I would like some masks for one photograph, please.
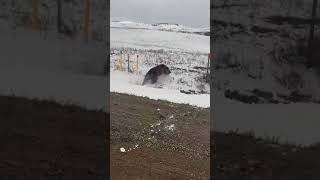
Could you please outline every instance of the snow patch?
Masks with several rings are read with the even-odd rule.
[[[138,96],[147,97],[151,99],[160,100],[164,100],[176,103],[187,104],[200,107],[206,108],[210,107],[210,95],[208,94],[195,94],[189,95],[182,93],[180,93],[180,91],[172,89],[162,89],[144,86],[138,85],[131,83],[130,83],[132,76],[129,74],[124,72],[116,71],[111,71],[110,74],[110,90],[111,92],[115,92],[129,94]]]
[[[175,125],[173,124],[169,125],[164,128],[167,130],[173,131],[175,129]]]
[[[285,143],[287,142],[304,145],[310,145],[314,143],[320,142],[320,134],[319,130],[320,124],[319,120],[320,114],[320,104],[305,103],[285,104],[246,104],[228,99],[224,98],[222,93],[214,93],[214,105],[212,109],[214,111],[212,119],[218,119],[218,121],[214,121],[213,125],[215,130],[220,131],[227,132],[231,130],[239,130],[239,132],[248,132],[253,131],[257,136],[265,138],[266,137],[279,137],[280,142]]]
[[[121,147],[120,150],[120,152],[124,152],[122,153],[126,152],[125,148]]]

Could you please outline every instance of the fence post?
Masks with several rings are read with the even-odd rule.
[[[120,54],[120,58],[119,67],[120,71],[123,71],[123,66],[122,68],[123,60],[123,53],[121,50]]]
[[[308,49],[309,61],[310,59],[312,64],[315,63],[314,60],[313,56],[314,50],[313,44],[314,38],[314,30],[316,22],[316,13],[318,5],[316,4],[318,4],[318,0],[313,0],[312,14],[311,18],[310,27],[309,38],[308,45]]]
[[[39,30],[39,0],[32,0],[32,17],[33,29],[38,30]]]
[[[130,64],[129,66],[130,61],[129,58],[129,54],[127,55],[128,65],[128,74],[130,71]]]
[[[85,9],[84,24],[84,40],[87,44],[89,40],[89,30],[90,22],[89,24],[90,18],[90,11],[91,7],[90,0],[85,0]]]
[[[139,74],[139,55],[137,53],[136,64],[136,73]]]
[[[57,0],[57,29],[58,33],[61,33],[62,29],[61,26],[62,28],[62,0]]]
[[[210,52],[208,55],[207,68],[207,79],[209,77],[209,73],[210,63]]]

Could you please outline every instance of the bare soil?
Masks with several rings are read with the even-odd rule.
[[[263,139],[257,138],[252,134],[240,134],[236,132],[224,133],[215,132],[211,134],[213,154],[209,155],[209,109],[196,108],[191,106],[152,100],[140,97],[111,93],[111,119],[110,148],[109,144],[109,114],[99,111],[89,111],[73,105],[62,105],[49,101],[42,101],[16,97],[0,96],[0,178],[6,180],[22,180],[47,179],[51,180],[64,179],[106,179],[109,174],[109,157],[108,150],[110,149],[111,180],[132,179],[209,179],[210,175],[212,179],[227,180],[232,179],[261,180],[275,179],[283,180],[288,179],[292,180],[299,179],[318,180],[320,176],[319,170],[320,166],[320,145],[316,144],[308,147],[301,147],[289,144],[279,144],[276,139]],[[210,157],[213,159],[210,173]],[[121,152],[120,147],[125,148],[126,152]]]
[[[210,179],[210,150],[209,109],[202,109],[187,105],[176,104],[164,101],[152,100],[146,98],[114,93],[111,93],[111,134],[110,155],[111,179],[164,179],[168,180],[173,179]],[[124,148],[127,152],[121,152],[119,148]]]
[[[216,147],[213,153],[213,165],[211,173],[212,173],[213,179],[226,180],[234,179],[245,180],[302,180],[300,179],[315,180],[320,179],[320,175],[319,171],[320,167],[320,155],[319,157],[320,148],[319,144],[312,145],[307,147],[303,147],[290,144],[281,144],[275,139],[263,139],[255,137],[253,134],[240,134],[235,132],[227,133],[222,133],[216,132],[211,134],[212,138]]]
[[[0,179],[7,180],[29,180],[44,179],[48,180],[69,179],[85,180],[90,179],[105,179],[107,175],[108,158],[107,154],[108,148],[107,135],[108,123],[110,116],[104,112],[94,111],[88,111],[82,108],[74,106],[63,106],[53,102],[33,100],[23,98],[0,96]]]

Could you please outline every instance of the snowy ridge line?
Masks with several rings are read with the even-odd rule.
[[[209,33],[210,31],[210,27],[204,28],[194,28],[181,25],[177,24],[162,23],[150,24],[140,23],[129,21],[111,21],[110,26],[112,28],[118,28],[137,29],[142,29],[166,31],[176,32],[195,33]]]

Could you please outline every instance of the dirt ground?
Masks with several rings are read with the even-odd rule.
[[[234,179],[255,180],[299,180],[303,179],[310,180],[316,180],[320,179],[320,175],[319,171],[320,167],[320,158],[319,154],[320,150],[320,144],[312,145],[308,147],[304,147],[288,144],[280,144],[276,139],[265,139],[257,138],[252,134],[241,134],[233,132],[229,133],[220,133],[216,132],[211,134],[212,138],[216,147],[213,153],[213,167],[211,172],[213,175],[213,179],[226,180]]]
[[[31,100],[24,98],[0,96],[0,118],[1,122],[0,131],[0,179],[24,179],[28,180],[39,179],[105,179],[108,175],[108,128],[109,114],[97,111],[90,111],[74,106],[63,106],[50,101]],[[209,165],[210,161],[209,150],[209,109],[200,109],[185,105],[178,105],[167,102],[151,100],[146,98],[125,95],[111,94],[111,134],[110,156],[111,180],[134,179],[209,179]],[[125,148],[127,152],[120,152],[121,147]]]
[[[109,115],[103,112],[89,111],[73,106],[64,106],[48,101],[41,101],[15,97],[0,96],[0,179],[5,180],[31,180],[44,179],[48,180],[69,179],[85,180],[90,179],[104,179],[107,175],[106,168],[108,164],[108,157],[106,152],[108,151],[107,134]]]
[[[111,134],[110,153],[111,179],[164,179],[168,180],[173,179],[209,179],[210,173],[210,150],[209,109],[196,108],[188,105],[174,104],[169,102],[152,100],[145,98],[120,94],[111,93],[110,103],[111,113]],[[124,148],[126,152],[121,152],[119,148]]]
[[[47,179],[51,180],[66,179],[104,179],[108,178],[109,157],[108,150],[110,149],[111,180],[132,179],[209,179],[209,174],[214,179],[224,180],[235,179],[258,180],[294,180],[299,179],[318,180],[320,165],[320,145],[316,144],[309,147],[303,147],[287,144],[279,144],[276,139],[263,139],[257,138],[252,134],[240,134],[236,132],[224,133],[215,132],[210,134],[215,145],[213,154],[209,156],[209,109],[202,109],[139,97],[111,93],[111,132],[110,147],[108,141],[109,114],[97,111],[90,111],[74,106],[64,106],[48,101],[31,100],[24,98],[0,96],[0,179],[9,180],[22,180]],[[210,173],[210,157],[213,158],[213,165]],[[119,148],[124,148],[126,152],[121,152]]]

